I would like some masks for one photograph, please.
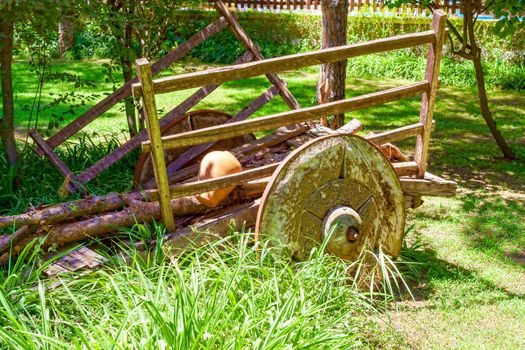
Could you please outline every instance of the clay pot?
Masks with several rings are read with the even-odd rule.
[[[212,151],[205,155],[201,162],[199,172],[199,180],[210,179],[241,172],[242,171],[242,167],[239,161],[228,151]],[[235,186],[231,186],[225,188],[200,194],[196,196],[197,200],[204,205],[211,208],[215,207],[232,192]]]

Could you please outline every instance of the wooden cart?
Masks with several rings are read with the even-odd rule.
[[[151,192],[152,198],[159,199],[163,220],[170,234],[167,241],[172,248],[179,249],[191,242],[205,242],[224,234],[233,219],[237,227],[255,225],[257,237],[268,237],[298,259],[307,258],[310,251],[330,234],[326,250],[345,259],[354,259],[364,246],[380,247],[394,258],[399,255],[404,234],[405,209],[421,204],[420,195],[454,195],[456,183],[438,177],[427,172],[427,161],[442,50],[445,34],[446,14],[441,11],[435,11],[430,31],[392,37],[373,41],[246,63],[153,80],[151,64],[145,59],[137,60],[138,82],[132,86],[133,97],[141,98],[146,118],[149,140],[142,143],[142,150],[150,153],[153,160],[157,189]],[[155,98],[160,94],[263,75],[270,76],[275,73],[377,53],[419,46],[428,45],[426,74],[424,80],[412,84],[306,108],[302,108],[249,120],[233,121],[217,126],[166,136],[161,135]],[[237,149],[236,155],[246,155],[259,149],[316,128],[313,122],[327,116],[362,109],[422,94],[419,122],[362,138],[351,134],[325,131],[325,136],[311,138],[280,161],[246,169],[240,173],[212,179],[184,183],[171,186],[164,156],[166,150],[192,146],[190,153],[201,154],[217,141],[261,131],[277,130],[268,136]],[[237,185],[264,190],[262,196],[196,224],[197,234],[191,227],[177,228],[177,219],[173,214],[171,200],[222,188]],[[377,147],[383,144],[405,139],[416,136],[415,156],[411,161],[391,163]]]

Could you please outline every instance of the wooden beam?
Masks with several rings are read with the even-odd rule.
[[[148,134],[152,144],[151,153],[153,161],[155,177],[158,185],[160,206],[163,220],[168,232],[174,232],[176,227],[170,204],[169,186],[161,137],[160,127],[157,114],[157,108],[155,98],[155,92],[152,79],[151,65],[147,59],[144,58],[137,60],[137,72],[139,80],[143,88],[144,93],[142,97],[144,113],[146,118]]]
[[[73,192],[77,190],[76,182],[77,182],[74,174],[46,142],[38,132],[36,129],[30,129],[29,134],[36,144],[45,154],[50,161],[65,178],[70,180],[68,184],[67,184],[69,192]]]
[[[410,162],[402,162],[392,163],[394,170],[398,176],[407,176],[416,174],[417,170],[417,163],[412,161],[408,161]]]
[[[235,116],[228,120],[225,124],[241,121],[246,119],[271,100],[278,93],[278,89],[274,85],[253,101]],[[195,146],[186,151],[181,155],[167,167],[168,174],[176,171],[180,169],[189,162],[205,152],[216,144],[217,141],[207,143]]]
[[[233,174],[211,179],[203,180],[172,186],[170,188],[171,199],[173,199],[198,194],[220,189],[231,186],[235,186],[249,181],[266,177],[271,175],[279,165],[278,163],[271,164],[252,169],[245,170],[239,173]],[[145,192],[151,200],[158,200],[158,190],[149,190]]]
[[[218,0],[215,3],[215,7],[228,22],[232,31],[239,41],[254,55],[256,59],[260,61],[265,60],[259,49],[247,34],[236,18],[227,8],[222,1]],[[273,72],[266,73],[266,75],[270,82],[279,89],[279,91],[283,99],[291,109],[297,109],[301,107],[298,102],[288,89],[283,81]]]
[[[426,80],[430,83],[427,91],[423,94],[420,115],[420,122],[423,126],[423,131],[417,138],[416,143],[415,160],[418,164],[418,177],[423,177],[427,169],[428,153],[433,116],[435,105],[435,101],[439,84],[439,73],[443,46],[445,39],[445,31],[447,24],[447,17],[446,13],[440,10],[433,11],[432,27],[435,38],[429,46],[427,55],[426,76]]]
[[[424,178],[413,178],[401,177],[400,180],[403,191],[406,195],[417,196],[451,196],[455,195],[457,188],[457,182],[446,180],[426,172]]]
[[[126,155],[140,146],[141,142],[147,140],[147,130],[142,130],[141,132],[119,147],[112,152],[101,159],[96,163],[81,173],[77,177],[77,181],[83,184],[89,182],[101,173]],[[215,84],[203,87],[194,93],[170,111],[159,120],[160,126],[162,128],[169,123],[181,121],[185,118],[185,113],[187,112],[219,87],[219,84]],[[236,62],[246,62],[251,60],[254,56],[249,52],[247,52],[237,59]]]
[[[299,109],[245,121],[236,122],[226,125],[216,126],[165,137],[162,139],[164,148],[167,149],[187,146],[225,139],[258,131],[269,130],[282,126],[318,119],[323,116],[341,113],[365,108],[420,94],[428,89],[428,82],[424,81],[405,86],[381,91],[339,101],[336,101],[312,107]],[[142,147],[143,151],[148,151],[152,148],[150,142],[142,142]]]
[[[53,149],[75,134],[99,116],[108,110],[118,102],[130,96],[132,84],[137,83],[139,79],[135,78],[126,83],[114,92],[99,102],[83,114],[71,122],[65,127],[49,138],[46,142],[51,149]],[[196,34],[152,65],[152,74],[154,75],[185,55],[194,48],[211,36],[219,32],[229,24],[223,16],[221,18],[207,26],[203,30]],[[45,153],[40,146],[34,150],[42,157]]]
[[[227,236],[231,228],[235,230],[239,230],[243,227],[254,227],[260,203],[260,198],[253,202],[233,208],[231,210],[205,220],[197,222],[192,225],[176,231],[172,234],[168,235],[164,238],[163,245],[166,254],[174,256],[178,255],[183,252],[188,248],[196,248],[212,242]]]
[[[156,94],[171,92],[215,83],[219,83],[253,77],[265,74],[286,71],[326,63],[335,62],[354,57],[405,48],[432,43],[436,40],[434,30],[417,33],[408,34],[361,43],[330,48],[309,52],[279,57],[237,65],[223,67],[158,79],[153,82]],[[133,84],[133,90],[134,96],[141,96],[142,87],[138,84]]]

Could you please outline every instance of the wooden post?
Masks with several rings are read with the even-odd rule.
[[[163,148],[155,98],[155,93],[153,85],[151,66],[147,59],[142,58],[136,61],[138,78],[142,86],[143,93],[142,97],[144,113],[146,118],[148,134],[152,145],[151,151],[154,167],[154,171],[159,193],[159,199],[162,216],[165,225],[168,232],[175,232],[175,224],[170,203],[170,193]]]
[[[415,160],[418,165],[417,177],[423,178],[425,174],[427,166],[429,142],[432,126],[433,115],[436,96],[439,84],[439,74],[443,44],[445,39],[445,34],[447,15],[441,10],[435,10],[433,16],[432,25],[432,29],[435,33],[435,41],[429,47],[427,58],[426,73],[426,79],[429,83],[428,90],[423,94],[420,115],[420,122],[423,126],[423,132],[417,137],[415,154]]]

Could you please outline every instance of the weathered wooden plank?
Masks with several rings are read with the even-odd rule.
[[[151,66],[148,60],[144,58],[137,60],[137,71],[138,77],[144,92],[142,97],[144,112],[146,118],[148,134],[152,144],[151,151],[154,167],[155,178],[158,185],[160,206],[163,220],[168,232],[175,232],[175,223],[170,204],[169,186],[164,155],[164,151],[162,147],[161,133],[157,113],[157,108],[155,100],[155,92],[152,80]]]
[[[220,140],[253,132],[273,129],[277,127],[318,119],[323,116],[341,113],[365,108],[420,94],[428,89],[428,82],[424,81],[405,86],[389,89],[339,101],[336,101],[311,107],[294,110],[250,120],[237,122],[226,125],[216,126],[165,137],[163,139],[163,145],[165,149],[195,145],[207,142]],[[151,149],[150,142],[142,142],[142,147],[143,151],[148,151]]]
[[[417,163],[412,161],[408,161],[410,162],[404,162],[392,163],[394,170],[398,176],[405,176],[414,175],[417,171]]]
[[[215,83],[219,83],[247,78],[270,73],[274,73],[327,63],[340,61],[348,58],[416,46],[432,43],[436,40],[434,30],[424,32],[401,35],[367,42],[330,48],[309,52],[273,58],[242,64],[223,67],[158,79],[153,82],[157,94],[171,92]],[[140,96],[142,88],[139,84],[133,84],[134,96]]]
[[[232,186],[247,182],[251,180],[258,179],[269,176],[273,173],[279,164],[275,163],[256,168],[242,171],[242,172],[211,179],[204,180],[172,186],[170,188],[171,197],[172,199],[206,192],[220,189],[226,187]],[[152,195],[154,200],[155,198],[154,191],[148,191],[148,194]]]
[[[231,150],[231,153],[238,158],[251,154],[265,148],[274,146],[286,141],[307,131],[309,128],[305,123],[288,127],[284,127],[280,128],[275,132],[262,138],[243,145]],[[189,178],[197,174],[199,168],[199,164],[194,164],[167,175],[168,176],[170,183],[176,183]],[[142,186],[146,189],[150,189],[156,186],[154,179],[152,179]]]
[[[446,13],[441,10],[437,10],[433,12],[432,27],[434,33],[435,39],[429,47],[427,55],[426,80],[429,81],[429,89],[423,94],[420,115],[420,122],[423,126],[423,131],[417,138],[416,143],[415,160],[418,164],[418,177],[423,177],[426,171],[428,158],[428,151],[436,96],[439,83],[439,73],[443,46],[445,39],[445,33],[447,18]]]
[[[457,189],[457,185],[454,181],[450,181],[442,179],[436,182],[435,175],[430,174],[426,173],[424,178],[413,178],[401,177],[400,180],[403,191],[407,194],[413,196],[453,196]]]
[[[147,130],[142,130],[141,132],[122,145],[77,176],[77,181],[82,184],[90,181],[96,177],[105,170],[129,153],[139,147],[141,143],[147,139]],[[169,123],[173,122],[182,121],[185,117],[185,113],[187,112],[219,87],[219,84],[214,84],[203,87],[194,93],[177,106],[170,111],[159,120],[160,126],[162,128]],[[236,62],[246,62],[251,60],[254,56],[249,52],[247,52],[237,59]]]
[[[261,201],[258,199],[251,203],[230,209],[230,211],[224,212],[216,216],[176,231],[175,233],[166,236],[163,245],[166,253],[173,256],[181,253],[189,247],[194,248],[199,247],[227,236],[230,229],[239,230],[243,227],[254,227],[258,209]]]
[[[421,133],[423,129],[423,125],[420,123],[416,123],[405,126],[397,128],[380,133],[365,136],[366,139],[375,144],[378,145],[401,140],[417,135]],[[435,121],[432,125],[435,126]]]
[[[234,15],[230,13],[222,1],[219,0],[214,3],[216,8],[228,22],[232,31],[239,41],[254,55],[256,59],[260,61],[265,60],[259,49],[247,34]],[[299,104],[295,98],[288,89],[283,81],[273,72],[267,72],[266,75],[272,84],[278,88],[281,95],[290,108],[295,109],[301,108]]]
[[[51,162],[59,171],[66,179],[69,183],[67,185],[70,192],[77,190],[77,181],[73,173],[68,167],[53,150],[46,142],[39,133],[34,129],[29,130],[29,134],[34,141],[46,155]]]
[[[236,115],[226,122],[226,124],[244,120],[246,119],[271,100],[278,92],[277,87],[273,86],[253,101]],[[175,161],[168,165],[167,169],[168,173],[172,173],[180,169],[189,162],[205,152],[216,144],[216,140],[212,142],[195,146],[191,148],[178,157]]]
[[[80,116],[49,138],[46,142],[52,150],[53,149],[75,134],[99,116],[108,110],[118,102],[130,96],[132,84],[137,83],[139,79],[135,78],[126,83],[110,95],[99,102],[93,107]],[[228,24],[225,18],[221,17],[220,19],[212,23],[206,27],[200,32],[196,34],[152,65],[152,74],[156,74],[167,67],[175,61],[182,57],[205,40],[225,28]],[[46,152],[40,147],[34,150],[41,156]]]

